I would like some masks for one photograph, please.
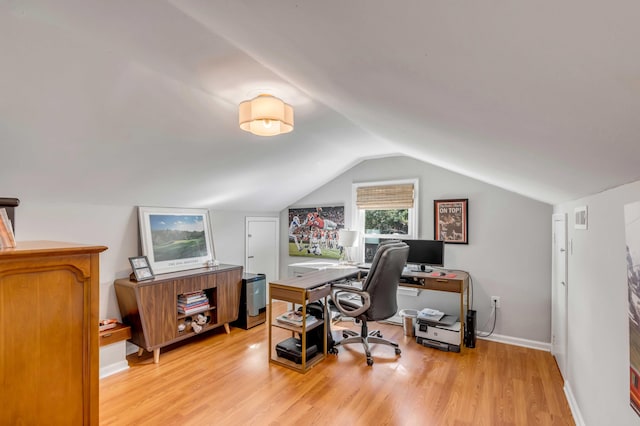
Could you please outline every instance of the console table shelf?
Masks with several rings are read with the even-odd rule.
[[[199,310],[186,314],[178,313],[177,318],[178,320],[194,316],[200,314],[212,311],[216,310],[215,309],[215,307],[209,307],[211,308],[206,308]]]

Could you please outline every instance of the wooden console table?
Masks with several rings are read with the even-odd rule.
[[[154,352],[154,363],[159,363],[160,348],[197,335],[191,326],[193,318],[200,313],[206,316],[208,320],[201,333],[220,326],[225,326],[226,333],[230,333],[229,323],[237,320],[240,302],[242,266],[228,265],[221,265],[214,267],[196,269],[159,275],[151,280],[138,282],[127,279],[117,279],[114,285],[123,322],[131,327],[131,342],[140,347],[139,356],[144,349]],[[209,306],[197,312],[186,314],[178,313],[177,302],[179,295],[202,290],[209,301]]]

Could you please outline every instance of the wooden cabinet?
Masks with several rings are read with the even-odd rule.
[[[18,242],[16,248],[0,249],[0,424],[98,425],[98,382],[99,348],[98,344],[99,274],[99,253],[107,249],[103,246],[83,246],[67,243],[36,241],[32,242]]]
[[[222,265],[211,268],[203,268],[160,275],[151,280],[138,282],[127,279],[116,280],[114,285],[123,322],[131,327],[131,341],[141,349],[154,352],[154,362],[159,363],[160,348],[196,335],[191,325],[195,316],[200,312],[208,319],[201,332],[223,325],[229,334],[229,323],[237,319],[240,301],[242,266]],[[208,300],[209,306],[193,313],[185,314],[178,312],[178,296],[192,292],[202,291]]]

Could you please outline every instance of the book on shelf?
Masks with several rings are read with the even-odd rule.
[[[12,248],[16,247],[15,237],[13,231],[12,225],[5,208],[0,208],[0,248]]]
[[[188,307],[182,307],[178,306],[178,312],[182,314],[188,315],[190,314],[204,311],[210,308],[210,307],[209,303],[205,303],[199,305],[187,308]]]
[[[195,311],[199,311],[205,309],[209,309],[210,307],[211,306],[207,303],[202,303],[204,304],[200,304],[192,306],[187,307],[183,306],[178,306],[177,308],[179,313],[190,313]]]
[[[192,294],[186,295],[182,294],[178,296],[178,299],[187,301],[200,299],[205,298],[206,298],[206,295],[204,293],[200,292],[197,294]]]
[[[177,303],[179,307],[180,306],[193,306],[205,303],[209,303],[209,302],[208,298],[204,297],[198,299],[194,299],[190,301],[184,301],[179,299]]]
[[[208,298],[206,297],[201,297],[196,299],[186,300],[178,299],[178,305],[187,306],[191,306],[203,303],[208,303]]]
[[[302,326],[303,320],[304,319],[302,315],[299,311],[290,311],[280,315],[276,318],[278,322],[291,325],[298,326]],[[306,327],[310,326],[318,322],[317,318],[307,313],[306,318]]]
[[[178,299],[178,303],[181,303],[186,305],[190,305],[208,301],[208,298],[204,296],[201,297],[188,299]]]

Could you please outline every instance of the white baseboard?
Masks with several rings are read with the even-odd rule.
[[[568,403],[574,419],[576,426],[585,426],[585,423],[580,411],[576,400],[573,394],[569,383],[565,380],[563,389]]]
[[[125,370],[129,368],[128,362],[125,360],[118,362],[102,367],[100,367],[99,372],[99,377],[100,379]]]
[[[139,347],[136,345],[127,341],[126,344],[126,354],[127,356],[138,352],[139,351]]]
[[[496,342],[519,346],[535,349],[551,352],[551,343],[542,342],[519,338],[514,337],[495,334],[491,334],[493,335],[487,337],[477,336],[477,338]],[[482,334],[485,332],[478,332]]]

